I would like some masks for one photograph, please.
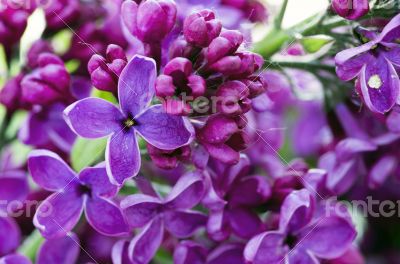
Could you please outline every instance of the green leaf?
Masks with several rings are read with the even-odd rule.
[[[103,157],[107,142],[107,138],[96,139],[94,140],[90,140],[82,138],[78,138],[75,143],[72,150],[71,155],[71,159],[73,170],[79,171],[86,167],[94,164]]]
[[[171,254],[165,250],[161,248],[157,253],[154,258],[154,262],[158,264],[173,264],[173,259]]]
[[[67,62],[66,61],[65,66],[67,70],[70,74],[74,73],[79,67],[80,65],[80,61],[78,60],[71,60]]]
[[[66,30],[59,31],[53,38],[51,42],[54,49],[57,54],[62,54],[66,53],[69,49],[71,45],[71,42],[73,34],[70,29],[64,29]]]
[[[110,92],[100,90],[96,89],[93,89],[92,96],[93,97],[97,97],[105,100],[110,102],[114,104],[117,104],[118,102],[114,95]]]
[[[300,39],[300,42],[307,52],[312,53],[318,52],[320,50],[327,45],[330,44],[334,42],[334,40],[332,37],[324,35],[316,35],[312,36],[306,37]]]
[[[25,256],[34,262],[36,257],[37,252],[39,248],[44,241],[44,238],[43,238],[38,230],[35,230],[26,238],[21,246],[18,250],[18,254],[19,253]]]

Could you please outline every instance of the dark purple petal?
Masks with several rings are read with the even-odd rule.
[[[27,182],[27,177],[24,172],[14,171],[0,173],[0,201],[7,204],[14,201],[18,201],[23,202],[27,196],[29,191],[28,180]],[[1,212],[2,206],[6,204],[0,204],[0,210]]]
[[[71,184],[72,185],[76,184],[77,179],[76,175],[68,165],[56,154],[52,152],[45,150],[35,150],[30,153],[28,160],[28,166],[33,179],[38,185],[47,190],[52,191],[57,191],[61,190]]]
[[[79,238],[73,233],[64,237],[48,240],[43,243],[38,252],[36,264],[67,264],[76,263],[80,252]]]
[[[0,254],[2,256],[12,252],[13,251],[19,246],[21,238],[21,233],[19,228],[16,222],[11,218],[6,217],[2,217],[0,216]]]
[[[271,188],[264,176],[252,176],[250,177],[246,177],[240,180],[232,189],[229,194],[230,200],[229,198],[230,203],[234,204],[249,205],[259,205],[263,203],[268,200],[271,195]]]
[[[64,112],[65,120],[73,131],[81,137],[90,138],[97,138],[104,137],[113,133],[114,132],[122,130],[124,117],[118,108],[109,102],[99,98],[86,98],[75,103],[66,108]]]
[[[161,105],[156,105],[149,108],[142,114],[136,118],[138,125],[134,127],[146,141],[155,147],[166,150],[172,150],[188,144],[193,140],[194,134],[194,130],[191,124],[186,118],[172,115],[165,113]]]
[[[207,263],[210,264],[242,264],[244,263],[243,256],[243,246],[240,244],[233,243],[229,243],[227,244],[223,244],[218,247],[212,251],[209,255],[207,259]]]
[[[121,131],[116,133],[109,138],[106,150],[106,162],[107,172],[111,182],[115,184],[121,185],[125,180],[137,175],[139,171],[141,163],[141,158],[139,148],[135,134],[131,132]]]
[[[190,236],[200,228],[205,226],[207,221],[207,216],[201,213],[192,211],[170,211],[165,213],[164,214],[164,220],[165,228],[177,238],[185,238]]]
[[[320,261],[314,256],[311,253],[301,249],[294,248],[294,250],[289,253],[288,254],[286,258],[288,263],[292,263],[311,264],[320,264]]]
[[[355,229],[351,223],[347,219],[335,216],[331,216],[329,217],[324,217],[321,219],[316,221],[315,224],[304,230],[301,235],[301,242],[299,246],[310,251],[315,255],[321,258],[329,259],[339,257],[347,251],[350,247],[357,234]]]
[[[377,146],[369,141],[355,138],[354,138],[349,137],[339,142],[336,147],[335,152],[338,159],[342,161],[346,161],[354,156],[354,154],[365,152],[369,152],[377,150]]]
[[[189,241],[184,241],[180,242],[178,246],[175,247],[173,258],[175,264],[205,264],[205,261],[207,256],[207,252],[206,248],[199,244],[195,242],[188,240]]]
[[[255,264],[272,263],[280,263],[284,260],[286,255],[289,251],[288,247],[283,246],[285,235],[278,232],[267,232],[256,236],[249,241],[246,246],[244,252],[244,257],[247,262]]]
[[[98,196],[110,198],[114,197],[118,192],[118,186],[111,184],[107,174],[106,167],[96,167],[94,168],[87,168],[80,172],[79,177],[80,180],[91,189],[91,195]]]
[[[281,208],[281,212],[279,226],[281,231],[286,231],[288,232],[300,229],[301,228],[308,224],[312,217],[314,212],[314,205],[315,201],[309,191],[303,189],[299,191],[294,191],[289,195],[286,198]]]
[[[124,217],[119,207],[112,202],[108,200],[98,197],[92,197],[87,200],[85,206],[85,211],[86,217],[88,221],[93,228],[100,233],[104,235],[111,236],[120,236],[128,233],[129,230]]]
[[[74,188],[69,188],[64,192],[58,193],[54,193],[41,203],[36,212],[34,218],[34,224],[44,237],[49,239],[64,236],[73,229],[73,228],[79,220],[83,210],[83,198]]]
[[[120,105],[122,110],[126,116],[134,117],[147,107],[154,95],[155,91],[156,69],[156,65],[153,59],[145,57],[136,54],[128,63],[121,74],[118,85],[118,93]]]
[[[162,206],[161,200],[155,197],[150,196],[141,194],[135,194],[137,195],[132,195],[125,198],[121,203],[121,207],[125,216],[126,216],[128,222],[131,227],[135,228],[142,227],[151,221],[159,212]]]
[[[238,236],[242,238],[248,239],[262,231],[262,227],[263,223],[257,214],[246,208],[241,208],[233,208],[228,211],[228,216],[230,225],[234,233]]]
[[[207,224],[207,230],[208,236],[212,239],[216,241],[223,241],[229,238],[231,231],[229,227],[229,224],[225,209],[220,209],[222,210],[217,210],[209,212],[209,218]]]
[[[163,236],[163,223],[162,218],[156,217],[132,240],[129,246],[129,255],[130,259],[132,259],[134,263],[146,264],[150,263],[150,262],[156,253],[162,242]]]
[[[201,174],[197,172],[192,172],[194,173],[189,173],[181,177],[175,185],[167,197],[165,202],[165,206],[169,208],[176,209],[184,210],[186,209],[190,209],[196,205],[201,201],[205,194],[205,189],[204,180]]]

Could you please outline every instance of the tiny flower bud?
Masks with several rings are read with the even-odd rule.
[[[251,101],[248,97],[250,93],[248,87],[239,81],[229,81],[220,86],[217,91],[218,102],[217,106],[217,110],[225,115],[229,115],[233,116],[240,115],[249,111],[251,107]]]
[[[189,146],[185,146],[174,150],[163,150],[155,147],[150,144],[147,144],[147,147],[149,155],[157,167],[164,169],[173,169],[177,167],[180,160],[181,161],[185,161],[189,160],[191,154],[191,150]]]
[[[369,12],[369,4],[368,0],[333,0],[332,3],[332,7],[333,9],[338,15],[350,20],[355,20],[360,18]]]

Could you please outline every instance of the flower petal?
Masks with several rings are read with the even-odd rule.
[[[371,189],[375,189],[381,187],[385,182],[390,175],[395,171],[398,166],[397,158],[394,156],[387,155],[382,157],[373,165],[373,166],[370,170],[368,177],[368,184]]]
[[[150,58],[138,55],[135,55],[128,63],[120,75],[118,86],[118,95],[121,108],[124,114],[133,118],[134,117],[147,107],[153,97],[155,92],[156,68],[156,64],[154,60]]]
[[[0,173],[0,201],[7,204],[14,201],[18,201],[23,202],[28,194],[29,188],[27,178],[24,172],[14,171],[9,172]],[[6,204],[0,204],[0,211],[1,211],[2,206]]]
[[[243,260],[243,247],[241,244],[237,243],[229,243],[227,244],[223,244],[218,247],[212,251],[209,255],[207,259],[207,264],[240,264],[244,263]]]
[[[233,208],[228,211],[228,215],[231,228],[236,235],[242,238],[249,239],[253,236],[261,232],[263,223],[257,214],[246,208],[242,208],[236,207],[238,208]]]
[[[111,184],[111,183],[108,177],[107,172],[105,167],[97,167],[93,168],[87,168],[80,172],[79,178],[86,186],[90,187],[92,195],[110,198],[114,197],[118,192],[118,186]]]
[[[38,208],[34,217],[34,224],[44,237],[48,239],[65,236],[70,231],[71,231],[76,224],[78,222],[83,210],[83,200],[84,200],[76,190],[72,188],[68,188],[65,192],[59,193],[55,193],[48,197]]]
[[[15,250],[19,246],[21,238],[21,235],[20,230],[16,222],[11,218],[6,217],[2,217],[0,216],[0,254],[2,256],[7,254]]]
[[[64,112],[64,117],[70,128],[78,135],[85,138],[100,138],[112,134],[113,132],[122,130],[122,122],[124,118],[121,112],[116,106],[109,102],[99,98],[86,98],[75,103],[66,108]]]
[[[307,189],[303,189],[298,191],[294,191],[289,195],[286,198],[281,208],[281,212],[279,226],[281,231],[289,232],[294,230],[298,230],[308,224],[312,217],[314,212],[314,205],[315,201]]]
[[[26,257],[18,254],[14,254],[12,255],[8,255],[2,258],[0,258],[0,264],[32,264],[32,262]]]
[[[179,243],[176,247],[174,251],[173,258],[174,263],[177,264],[191,264],[195,263],[198,264],[202,264],[206,263],[205,260],[207,256],[207,249],[203,246],[202,245],[192,241],[188,240],[187,241],[183,241]]]
[[[200,172],[193,172],[192,173],[188,173],[179,178],[178,182],[175,185],[169,194],[166,199],[165,206],[172,209],[179,209],[181,210],[190,209],[196,205],[201,201],[205,194],[205,189],[204,180]]]
[[[152,220],[131,242],[129,246],[129,256],[133,263],[148,264],[152,259],[156,253],[161,244],[163,237],[163,222],[161,218],[157,217]]]
[[[127,179],[133,177],[137,175],[140,169],[141,162],[141,158],[139,148],[135,134],[131,132],[122,131],[118,132],[110,137],[106,149],[106,166],[108,175],[110,178],[111,183],[120,185]]]
[[[266,232],[252,238],[247,244],[244,251],[244,257],[246,262],[255,264],[272,263],[280,263],[284,261],[285,255],[289,252],[289,248],[283,246],[285,235],[278,232]]]
[[[75,184],[77,179],[76,175],[68,165],[56,154],[50,151],[46,150],[35,150],[30,153],[28,160],[28,166],[33,179],[38,185],[47,190],[52,191],[58,191],[71,184],[71,185]]]
[[[311,253],[304,250],[295,248],[294,250],[287,254],[287,262],[290,263],[313,264],[320,264],[320,261],[317,260],[316,257],[311,254]]]
[[[315,255],[321,258],[328,259],[339,257],[345,253],[351,246],[357,234],[355,229],[347,219],[336,216],[331,216],[329,217],[324,217],[319,220],[315,221],[315,223],[304,230],[300,236],[302,241],[300,245],[301,247],[310,251]]]
[[[194,134],[194,128],[186,118],[178,116],[171,115],[164,112],[162,105],[154,105],[146,110],[146,111],[136,118],[138,125],[134,127],[146,141],[156,147],[165,150],[172,150],[188,144],[193,140]]]
[[[207,216],[201,213],[192,211],[170,211],[165,213],[164,214],[164,220],[165,228],[177,238],[185,238],[191,236],[198,229],[205,226],[207,221]]]
[[[47,240],[43,243],[38,252],[36,264],[65,264],[76,263],[80,252],[79,240],[75,233],[67,236],[55,239]]]
[[[140,194],[136,194],[127,197],[121,201],[121,208],[123,212],[126,217],[129,224],[132,228],[142,227],[151,221],[157,214],[163,203],[158,198],[146,195]]]
[[[88,199],[87,200],[85,206],[85,214],[87,219],[89,223],[95,230],[104,235],[109,236],[120,236],[128,233],[129,229],[124,217],[119,207],[109,200],[103,199],[99,197],[93,197]],[[98,214],[101,213],[101,215]]]
[[[124,240],[120,240],[113,246],[112,251],[112,258],[113,264],[132,264],[132,263],[129,258],[128,253],[129,242]]]
[[[235,185],[233,187],[229,194],[230,198],[229,200],[231,204],[250,205],[259,205],[263,203],[268,200],[271,195],[271,188],[264,176],[249,176],[251,177],[246,177],[242,179]]]

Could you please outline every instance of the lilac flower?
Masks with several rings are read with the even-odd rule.
[[[369,1],[367,0],[333,0],[332,3],[332,7],[335,12],[339,15],[347,19],[351,20],[355,20],[360,18],[369,12]]]
[[[357,47],[342,51],[336,55],[335,59],[337,67],[337,75],[343,80],[348,81],[357,77],[356,88],[366,105],[371,111],[379,113],[386,113],[398,102],[400,85],[400,81],[396,69],[400,64],[399,58],[400,50],[399,45],[395,42],[398,37],[398,31],[400,23],[400,14],[391,20],[385,27],[379,35],[372,32],[368,32],[366,37],[372,38],[370,42]]]
[[[87,168],[82,171],[78,175],[70,169],[66,163],[58,156],[50,151],[42,150],[35,150],[30,155],[28,161],[28,166],[31,174],[35,182],[41,187],[54,193],[45,200],[38,208],[34,218],[34,224],[44,237],[51,238],[61,237],[67,234],[78,222],[83,210],[90,225],[99,232],[111,236],[115,236],[126,234],[128,230],[125,220],[118,206],[114,204],[110,199],[118,193],[118,187],[111,184],[108,180],[106,169],[102,166],[91,168]],[[98,212],[102,212],[102,216],[98,218]]]
[[[206,82],[202,77],[194,73],[192,63],[187,58],[177,57],[168,62],[164,69],[164,73],[157,78],[156,87],[156,95],[163,99],[163,105],[166,112],[175,115],[189,115],[191,108],[190,101],[202,95],[206,92]],[[186,100],[185,101],[180,97],[185,96]]]
[[[38,67],[39,61],[39,56],[43,53],[54,53],[54,51],[52,47],[49,42],[40,39],[32,44],[32,45],[28,51],[27,56],[27,66],[32,69],[34,69]]]
[[[0,263],[3,264],[32,264],[32,262],[27,258],[26,257],[19,254],[10,254],[12,255],[8,255],[2,258],[0,258]]]
[[[16,8],[18,9],[13,8],[7,4],[2,3],[2,7],[0,11],[0,43],[4,46],[7,51],[10,51],[13,45],[20,40],[25,29],[27,25],[27,20],[29,15],[28,11],[21,8]]]
[[[125,180],[138,174],[141,160],[136,134],[138,133],[150,144],[160,149],[173,150],[190,143],[193,137],[193,129],[187,120],[181,117],[172,116],[163,112],[161,105],[148,106],[154,94],[154,87],[156,76],[156,66],[153,60],[140,56],[134,56],[120,75],[118,87],[118,93],[120,105],[120,109],[108,102],[97,98],[89,98],[76,102],[65,110],[65,117],[69,125],[78,135],[88,138],[98,138],[110,135],[106,151],[106,167],[112,182],[122,184]]]
[[[93,85],[98,89],[111,92],[117,95],[117,89],[118,79],[122,71],[127,63],[127,59],[124,50],[119,46],[111,44],[107,48],[106,55],[106,59],[99,55],[93,55],[88,64],[88,70],[90,74]]]
[[[300,263],[320,263],[317,258],[327,259],[331,259],[339,257],[345,253],[355,238],[356,232],[348,217],[344,217],[341,212],[336,212],[325,205],[322,205],[326,211],[320,213],[313,196],[306,190],[292,192],[287,198],[281,208],[279,227],[278,231],[268,231],[260,234],[251,239],[246,246],[244,253],[245,259],[248,263],[266,263],[277,264],[283,262],[291,264]]]
[[[79,255],[80,250],[79,241],[78,237],[73,233],[63,237],[47,240],[41,245],[38,251],[37,256],[36,264],[67,264],[76,263]]]
[[[44,6],[44,10],[46,15],[46,19],[47,25],[49,29],[56,30],[61,29],[66,27],[79,17],[79,0],[56,0],[48,3]]]
[[[211,159],[208,170],[210,173],[211,181],[208,193],[203,202],[210,210],[210,214],[207,226],[208,233],[211,238],[217,241],[226,240],[232,232],[239,237],[244,238],[249,238],[261,231],[262,224],[260,219],[252,209],[266,202],[271,194],[271,189],[265,178],[261,176],[249,175],[250,165],[250,161],[246,156],[242,156],[238,164],[230,166]]]
[[[189,210],[200,202],[204,195],[205,189],[202,175],[197,172],[193,173],[189,173],[181,177],[170,192],[167,197],[163,198],[141,194],[137,194],[126,197],[121,203],[121,206],[130,226],[134,228],[143,228],[139,234],[129,243],[129,257],[133,263],[145,264],[149,263],[163,240],[164,228],[176,237],[181,238],[189,237],[200,227],[205,225],[207,217],[201,213]]]
[[[122,5],[121,14],[123,22],[129,32],[145,43],[160,43],[172,29],[175,24],[177,10],[175,2],[171,0],[155,0],[139,1],[139,4],[131,0],[126,0]]]
[[[190,240],[186,240],[179,243],[175,248],[173,257],[174,259],[174,263],[177,264],[187,264],[196,263],[201,264],[205,263],[208,253],[206,248],[200,244]]]
[[[71,101],[69,92],[70,84],[70,77],[64,65],[64,62],[56,55],[49,53],[41,53],[38,58],[38,68],[23,78],[21,82],[23,100],[35,104],[44,105],[59,101]]]
[[[180,148],[173,150],[165,150],[159,149],[147,143],[147,147],[148,153],[155,165],[160,168],[165,169],[173,169],[177,167],[179,163],[179,161],[189,161],[190,159],[191,151],[190,146],[184,146]]]
[[[8,80],[6,84],[4,86],[0,91],[0,103],[4,105],[8,110],[8,111],[13,112],[19,109],[29,108],[30,104],[23,99],[22,96],[21,80],[22,80],[24,75],[20,74]]]
[[[206,47],[210,44],[212,40],[219,36],[222,28],[222,24],[219,20],[215,19],[215,15],[213,11],[209,10],[201,10],[201,11],[194,13],[190,15],[185,19],[183,27],[183,31],[185,38],[187,42],[195,46]]]

